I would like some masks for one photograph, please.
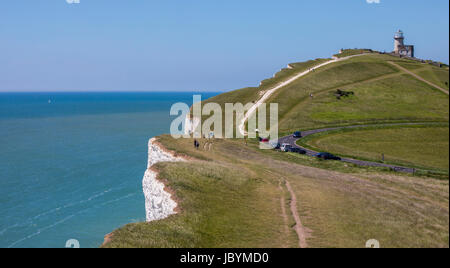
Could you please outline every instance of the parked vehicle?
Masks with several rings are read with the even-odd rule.
[[[290,152],[301,154],[303,154],[303,155],[307,153],[306,151],[300,148],[298,148],[292,147],[290,150]]]
[[[299,131],[297,131],[293,133],[293,137],[296,138],[301,138],[302,136],[301,132]]]
[[[289,152],[292,147],[290,144],[285,143],[281,145],[280,150],[284,152]]]
[[[338,161],[342,160],[341,158],[330,153],[324,152],[322,152],[315,155],[315,156],[324,160],[338,160]]]
[[[268,138],[264,138],[260,141],[263,143],[268,143],[269,141],[269,139]]]
[[[270,144],[274,150],[279,150],[281,147],[281,145],[278,141],[274,140],[276,141],[271,141]]]

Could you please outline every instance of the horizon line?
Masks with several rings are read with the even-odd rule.
[[[7,94],[15,93],[19,94],[36,93],[224,93],[229,91],[194,91],[196,90],[188,91],[179,91],[173,90],[175,91],[0,91],[0,94],[4,94],[9,93]]]

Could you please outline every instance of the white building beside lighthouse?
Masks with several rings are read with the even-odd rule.
[[[398,55],[410,57],[414,57],[414,46],[412,45],[405,45],[404,42],[405,36],[404,38],[404,33],[400,30],[395,34],[394,39],[394,53]]]

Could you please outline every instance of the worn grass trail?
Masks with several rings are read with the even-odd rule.
[[[288,234],[289,232],[289,223],[288,216],[286,210],[286,200],[284,194],[284,190],[282,186],[282,182],[280,181],[278,186],[280,193],[283,193],[280,196],[280,205],[283,218],[284,222],[284,228],[285,234]],[[283,245],[284,248],[288,247],[285,245]]]
[[[291,196],[290,208],[296,223],[294,227],[298,236],[299,240],[299,244],[300,248],[306,248],[307,244],[306,239],[307,239],[306,232],[300,218],[297,205],[298,201],[296,195],[291,186],[289,182],[286,179],[285,183],[288,190]]]
[[[296,154],[260,150],[257,141],[249,140],[247,145],[241,140],[214,140],[214,150],[196,150],[193,146],[193,140],[175,140],[168,136],[162,136],[159,142],[179,155],[189,155],[193,161],[186,163],[159,163],[160,178],[173,193],[179,205],[180,212],[164,220],[150,223],[136,223],[128,225],[114,232],[112,241],[104,247],[295,247],[303,246],[312,247],[363,247],[368,239],[377,238],[384,247],[448,247],[448,181],[402,175],[375,169],[368,170],[343,163],[321,161]],[[200,139],[202,145],[207,141]]]
[[[370,78],[362,81],[354,82],[342,85],[324,89],[323,90],[315,91],[312,98],[308,96],[304,97],[294,106],[288,110],[282,118],[279,124],[283,124],[284,121],[290,117],[290,112],[301,109],[303,105],[304,106],[309,104],[307,103],[310,102],[315,98],[319,97],[327,93],[340,89],[361,85],[368,83],[374,82],[385,79],[390,78],[397,77],[403,74],[403,72],[397,72],[397,73],[382,75],[374,78]]]
[[[142,247],[213,248],[344,247],[364,247],[367,240],[376,238],[383,247],[449,247],[449,188],[448,173],[435,179],[429,173],[403,174],[395,173],[385,167],[364,167],[340,161],[324,161],[304,155],[259,149],[259,142],[255,140],[213,139],[198,139],[202,146],[198,149],[194,148],[192,139],[175,139],[165,135],[157,138],[166,149],[188,157],[191,161],[184,163],[159,163],[156,167],[160,172],[159,178],[173,195],[179,207],[179,213],[161,221],[129,224],[114,232],[105,247]],[[280,132],[380,123],[431,122],[449,123],[448,96],[387,61],[422,72],[422,65],[403,59],[372,53],[346,60],[327,62],[323,59],[293,65],[255,87],[226,93],[212,98],[204,103],[217,102],[223,108],[225,103],[254,103],[254,108],[263,101],[279,103],[281,120]],[[356,95],[338,100],[330,90],[341,89],[354,91]],[[445,86],[445,69],[433,78]],[[355,50],[345,52],[344,56],[359,52]],[[317,71],[308,71],[315,66],[321,66]],[[236,123],[242,129],[245,120]],[[308,98],[310,92],[315,94],[314,98]]]
[[[389,61],[389,63],[395,66],[400,69],[404,72],[407,73],[417,79],[428,84],[429,85],[439,90],[448,95],[449,95],[449,91],[427,80],[416,74],[401,66],[395,63],[396,62]]]
[[[239,131],[243,135],[247,135],[245,128],[246,123],[250,117],[255,113],[260,106],[264,103],[278,90],[289,85],[299,79],[325,66],[335,63],[341,62],[355,57],[362,56],[363,54],[359,55],[353,55],[345,57],[332,59],[332,60],[321,63],[316,66],[312,66],[311,68],[300,73],[292,77],[287,80],[282,82],[276,86],[266,91],[263,95],[245,114],[238,126]]]
[[[307,241],[307,232],[303,225],[299,215],[299,208],[298,206],[299,202],[295,193],[293,190],[289,181],[273,172],[266,170],[272,177],[279,177],[279,188],[281,193],[285,192],[284,191],[283,186],[285,187],[289,195],[289,203],[290,215],[293,219],[295,221],[295,225],[292,227],[295,231],[298,238],[298,244],[300,248],[308,248]],[[289,233],[288,218],[285,206],[286,202],[283,194],[281,194],[281,198],[280,200],[283,217],[285,221],[286,233]]]

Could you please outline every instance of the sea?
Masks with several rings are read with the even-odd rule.
[[[95,248],[101,246],[105,235],[126,224],[145,221],[145,202],[142,187],[142,179],[147,166],[148,139],[169,132],[171,121],[176,117],[170,116],[170,108],[175,103],[182,102],[192,106],[194,92],[150,93],[0,93],[0,248],[63,248],[67,246],[78,246],[82,248]],[[219,93],[201,93],[204,100]]]

